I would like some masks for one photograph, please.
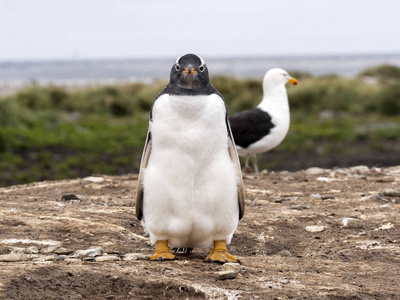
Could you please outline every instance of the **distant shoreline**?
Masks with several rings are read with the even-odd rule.
[[[150,58],[131,58],[129,59],[100,59],[64,60],[0,61],[0,93],[5,94],[7,90],[11,91],[33,83],[40,85],[59,85],[69,87],[79,87],[109,84],[122,84],[134,82],[153,82],[157,80],[167,80],[169,76],[169,71],[174,60],[173,58],[154,59]],[[281,56],[268,56],[238,57],[210,58],[206,60],[210,70],[211,76],[232,76],[242,78],[261,78],[268,69],[275,67],[280,67],[292,72],[297,71],[306,72],[316,76],[333,74],[344,77],[352,77],[367,68],[385,64],[400,66],[400,53],[386,54],[317,55]]]

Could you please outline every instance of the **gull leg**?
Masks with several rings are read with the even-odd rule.
[[[249,165],[250,156],[248,155],[246,155],[245,160],[245,165],[243,169],[242,170],[243,173],[251,173],[252,171],[251,167]]]
[[[257,160],[257,158],[256,154],[252,154],[253,163],[254,171],[257,175],[259,172]]]
[[[173,260],[175,259],[175,255],[174,255],[172,250],[168,248],[168,241],[166,240],[159,240],[161,241],[156,241],[156,251],[153,256],[150,257],[150,260],[156,260],[160,261],[165,260]]]
[[[228,253],[225,240],[221,240],[217,241],[214,241],[214,246],[212,250],[211,248],[210,254],[206,257],[206,261],[209,262],[216,262],[221,263],[232,262],[236,262],[240,263],[240,261],[235,257]]]
[[[250,166],[249,167],[249,162],[250,156],[248,155],[246,155],[245,160],[245,168],[249,168]]]

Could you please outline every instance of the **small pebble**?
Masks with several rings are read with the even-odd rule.
[[[85,259],[94,259],[94,257],[98,256],[102,256],[104,253],[104,251],[102,247],[100,246],[96,247],[91,247],[85,250],[78,250],[73,254],[72,258],[76,258],[84,260]]]
[[[355,218],[341,218],[338,220],[338,224],[343,227],[348,228],[360,228],[364,225],[363,224],[362,220]]]
[[[59,255],[68,255],[74,252],[70,249],[69,249],[62,247],[57,247],[54,252],[55,253]]]
[[[38,256],[33,258],[33,261],[38,262],[53,261],[57,258],[56,257],[55,255],[46,255],[44,256]]]
[[[65,258],[64,261],[68,263],[77,263],[82,261],[80,259],[68,257],[69,258]]]
[[[286,250],[283,250],[279,252],[275,255],[277,255],[283,257],[292,257],[292,255],[290,251]]]
[[[79,196],[78,196],[74,194],[65,194],[61,196],[61,200],[67,201],[70,200],[80,200]]]
[[[329,170],[324,169],[316,167],[311,167],[313,168],[309,168],[304,172],[308,175],[320,175],[328,172]]]
[[[302,205],[295,205],[291,206],[291,209],[298,210],[303,210],[310,209],[310,206]]]
[[[101,183],[105,181],[106,180],[102,177],[88,176],[90,177],[83,178],[82,181],[83,184],[94,183]]]
[[[306,231],[311,232],[322,232],[325,228],[324,226],[320,225],[312,225],[310,226],[306,226],[305,229]]]
[[[321,199],[324,200],[331,199],[335,199],[334,195],[330,194],[325,194],[327,195],[321,195]]]
[[[39,251],[37,247],[33,246],[28,246],[30,247],[26,248],[24,252],[27,254],[35,254],[39,253]]]
[[[376,178],[376,182],[391,182],[395,181],[395,178],[391,176],[384,176],[386,177],[381,177],[377,179]]]
[[[240,273],[241,269],[241,267],[239,263],[227,262],[229,263],[225,263],[220,267],[220,271],[234,271],[238,273]]]
[[[148,258],[148,256],[141,253],[128,253],[123,256],[123,260],[126,261],[143,260],[147,260]]]
[[[44,254],[47,254],[54,253],[57,248],[59,248],[59,246],[49,246],[49,247],[41,249],[41,251],[40,252]]]
[[[362,165],[358,166],[355,166],[348,169],[353,173],[358,174],[364,174],[369,172],[370,171],[369,167]]]
[[[54,259],[57,261],[63,261],[69,257],[66,255],[59,255]]]
[[[219,271],[218,274],[218,278],[221,280],[231,279],[235,279],[237,277],[239,273],[235,271],[231,270],[226,270],[228,271]]]
[[[11,254],[6,254],[0,255],[0,262],[12,262],[23,261],[27,261],[29,260],[29,256],[27,254],[23,253],[9,253]]]
[[[368,198],[375,200],[376,200],[380,202],[386,202],[388,201],[379,195],[373,195]]]
[[[281,203],[291,201],[291,199],[289,198],[283,198],[276,200],[273,202],[277,203]]]
[[[103,256],[98,256],[93,259],[97,262],[117,261],[120,261],[121,260],[119,256],[115,255],[107,255]]]
[[[396,197],[400,197],[400,192],[398,190],[391,188],[385,188],[381,190],[379,194],[383,196]]]

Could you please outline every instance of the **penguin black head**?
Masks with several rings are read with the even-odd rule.
[[[179,57],[176,61],[171,70],[170,77],[170,85],[176,85],[178,88],[192,90],[200,90],[206,88],[210,84],[209,77],[208,69],[203,59],[198,56],[194,54],[187,54]]]

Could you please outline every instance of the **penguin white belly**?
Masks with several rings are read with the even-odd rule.
[[[152,147],[150,158],[143,177],[144,197],[143,207],[145,228],[149,233],[152,244],[159,240],[168,240],[171,247],[211,247],[214,240],[225,240],[229,244],[239,220],[239,211],[237,193],[238,174],[228,152],[228,137],[225,116],[226,112],[224,102],[219,96],[214,94],[207,96],[173,96],[165,94],[157,99],[153,107],[153,120],[150,124]]]

